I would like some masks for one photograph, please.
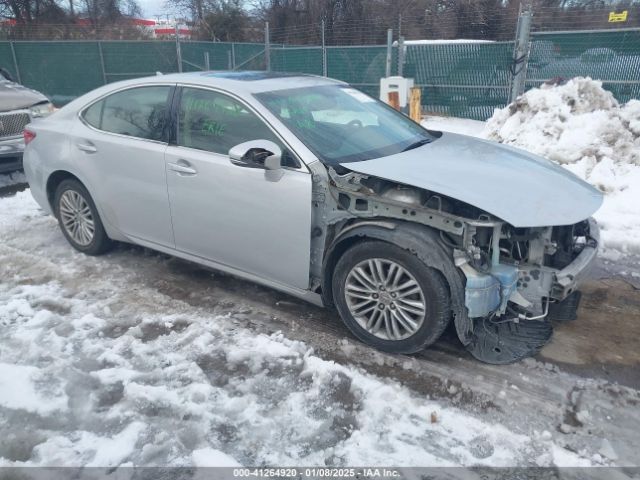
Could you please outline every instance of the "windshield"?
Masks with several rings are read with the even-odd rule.
[[[346,86],[329,85],[329,86],[311,87],[274,91],[257,94],[256,97],[292,131],[319,159],[328,164],[362,161],[395,154],[412,148],[416,148],[435,139],[435,134],[429,132],[399,112],[353,88]]]

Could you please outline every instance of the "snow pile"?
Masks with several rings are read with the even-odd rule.
[[[602,88],[602,83],[588,78],[575,78],[560,86],[543,85],[539,88],[530,90],[504,109],[498,109],[487,123],[484,135],[488,139],[519,147],[547,158],[563,166],[603,191],[606,196],[604,204],[596,214],[596,218],[600,224],[604,250],[610,257],[623,253],[640,253],[640,145],[640,101],[634,100],[620,106],[611,93]]]
[[[572,453],[550,434],[542,434],[524,424],[518,433],[489,419],[417,395],[395,381],[378,378],[349,365],[342,365],[318,357],[307,344],[287,339],[282,333],[262,334],[250,329],[252,317],[238,309],[221,316],[162,293],[150,282],[142,281],[136,268],[123,268],[121,252],[98,258],[81,255],[67,246],[53,219],[40,213],[28,192],[22,192],[0,201],[0,465],[95,466],[114,468],[123,465],[189,466],[224,465],[417,465],[566,466],[609,464],[607,460],[593,459],[598,448]]]

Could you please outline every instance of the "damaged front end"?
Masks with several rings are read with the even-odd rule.
[[[578,287],[587,274],[596,258],[599,235],[598,226],[592,218],[571,225],[549,227],[515,228],[503,222],[496,222],[491,226],[469,222],[462,249],[455,249],[455,261],[466,277],[465,304],[474,323],[473,341],[469,345],[470,351],[478,358],[491,363],[507,363],[537,352],[550,338],[552,331],[549,321],[555,315],[558,320],[575,319],[579,298]]]
[[[562,311],[565,318],[575,315],[577,288],[595,259],[598,245],[598,227],[591,218],[568,226],[518,228],[478,208],[437,193],[346,170],[339,171],[329,168],[329,196],[334,206],[332,215],[324,212],[324,221],[333,225],[333,238],[324,239],[330,243],[363,218],[374,218],[405,221],[425,225],[437,233],[439,241],[463,279],[461,291],[457,291],[451,275],[443,272],[450,282],[456,329],[461,340],[475,357],[488,363],[509,363],[534,354],[549,340],[552,332],[549,320],[550,311]],[[574,313],[559,308],[564,304],[571,304]],[[456,295],[462,308],[455,312]],[[442,270],[443,266],[431,265]]]
[[[508,314],[521,320],[537,320],[547,316],[550,304],[561,302],[574,292],[596,257],[599,234],[597,225],[592,218],[570,226],[515,228],[503,222],[496,221],[491,224],[469,221],[461,248],[454,251],[455,261],[467,278],[467,284],[465,300],[471,318],[493,315],[499,317]]]

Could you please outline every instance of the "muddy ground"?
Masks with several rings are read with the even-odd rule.
[[[349,362],[381,377],[391,378],[428,397],[442,400],[481,415],[487,415],[516,429],[522,421],[563,438],[567,449],[576,451],[607,438],[614,446],[618,463],[625,465],[640,465],[640,393],[640,289],[640,259],[632,258],[616,263],[601,261],[584,287],[582,304],[576,321],[556,325],[553,339],[537,357],[513,365],[497,366],[483,364],[472,358],[462,347],[452,331],[448,331],[436,345],[421,354],[410,356],[383,354],[356,341],[333,312],[312,306],[283,294],[176,259],[141,248],[122,244],[102,259],[99,268],[82,260],[87,282],[94,275],[126,271],[132,291],[149,288],[177,301],[185,302],[214,314],[231,314],[246,321],[246,326],[260,332],[282,331],[290,339],[306,341],[321,356],[341,363]],[[4,246],[25,255],[60,264],[77,257],[71,253],[52,224],[24,234],[47,235],[41,242],[31,241],[24,245],[17,239]],[[0,196],[12,195],[26,187],[19,185],[0,190]],[[49,239],[56,239],[53,247],[48,244]],[[15,268],[29,268],[16,262]]]

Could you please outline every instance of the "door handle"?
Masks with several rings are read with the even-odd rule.
[[[173,171],[177,172],[180,175],[189,176],[196,175],[197,171],[195,168],[191,167],[189,163],[183,160],[180,160],[176,163],[168,163],[169,168]]]
[[[86,143],[77,143],[76,145],[78,149],[87,153],[96,153],[97,151],[97,147],[90,142]]]

